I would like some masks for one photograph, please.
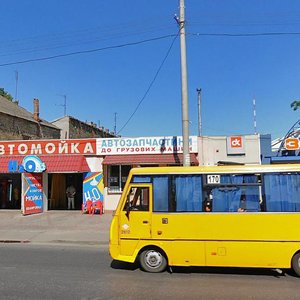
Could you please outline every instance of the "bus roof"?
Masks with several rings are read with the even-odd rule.
[[[168,167],[147,167],[131,168],[131,174],[139,175],[162,174],[185,174],[208,173],[213,173],[217,174],[228,173],[259,173],[282,172],[295,172],[300,171],[300,164],[270,164],[260,165],[235,165],[213,166],[190,166],[186,167],[182,166]]]

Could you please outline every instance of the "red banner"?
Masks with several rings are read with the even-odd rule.
[[[42,174],[38,173],[25,173],[25,190],[26,188],[24,195],[24,209],[23,214],[25,215],[39,213],[43,212],[43,193]]]
[[[0,142],[0,155],[57,155],[71,154],[90,155],[96,154],[96,139],[75,139],[73,140],[37,140],[15,141],[10,141]]]

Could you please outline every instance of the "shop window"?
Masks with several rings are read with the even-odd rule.
[[[123,189],[125,185],[131,166],[127,165],[110,165],[108,169],[108,191],[112,193],[117,192],[121,192]]]

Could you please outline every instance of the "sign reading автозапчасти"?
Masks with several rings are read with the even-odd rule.
[[[168,137],[150,137],[128,138],[109,138],[97,139],[97,155],[104,155],[127,154],[153,154],[176,153],[183,153],[183,141],[182,137],[172,136]],[[197,153],[197,136],[190,136],[189,141],[189,149],[191,153]]]

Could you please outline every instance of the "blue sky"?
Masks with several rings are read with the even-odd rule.
[[[179,30],[173,16],[178,13],[179,0],[116,0],[112,1],[94,0],[81,1],[77,0],[0,0],[1,19],[0,74],[0,86],[12,95],[16,96],[16,70],[18,74],[17,97],[24,108],[33,112],[33,97],[40,99],[40,117],[48,121],[52,121],[64,115],[64,94],[67,100],[67,114],[84,121],[93,122],[113,131],[115,113],[117,113],[117,131],[123,136],[169,136],[182,134],[181,109],[180,46],[178,37],[171,48],[172,41]],[[290,107],[291,101],[300,99],[300,1],[266,0],[186,0],[186,33],[190,135],[198,135],[197,88],[202,88],[201,104],[203,135],[229,135],[250,134],[254,132],[252,100],[256,98],[257,131],[262,134],[270,133],[275,138],[284,135],[300,117],[300,110],[295,112]],[[52,59],[36,60],[75,52],[82,53]],[[126,123],[137,107],[137,111],[128,123]],[[264,34],[250,36],[244,34]]]

